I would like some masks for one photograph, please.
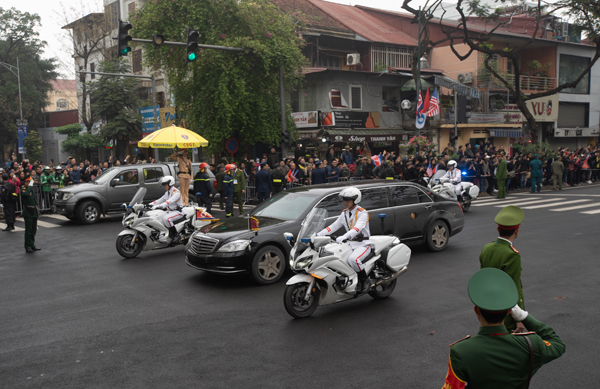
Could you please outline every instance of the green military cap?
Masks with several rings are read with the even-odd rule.
[[[468,282],[468,293],[471,300],[476,306],[483,310],[493,312],[504,311],[514,307],[517,303],[519,298],[517,289],[515,284],[511,277],[503,271],[495,268],[484,268],[475,273]]]
[[[522,209],[517,206],[510,205],[505,207],[496,215],[495,220],[499,227],[505,229],[509,230],[518,228],[524,219],[524,213]]]

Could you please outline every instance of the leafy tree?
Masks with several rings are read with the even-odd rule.
[[[39,34],[35,31],[35,27],[39,26],[41,22],[39,15],[20,11],[14,8],[4,9],[0,7],[0,61],[16,67],[16,57],[20,58],[19,63],[21,83],[23,118],[28,120],[29,130],[34,130],[43,126],[43,119],[42,108],[46,106],[48,93],[52,88],[49,81],[56,78],[55,65],[55,59],[42,59],[43,49],[46,43],[38,38]],[[16,128],[16,120],[20,118],[19,107],[19,97],[18,78],[7,68],[0,65],[0,158],[4,158],[5,152],[10,151],[16,152],[17,133]]]
[[[61,145],[62,152],[69,152],[78,153],[81,152],[87,159],[89,156],[91,151],[106,145],[106,142],[100,135],[89,132],[82,132],[82,128],[81,124],[76,123],[56,128],[54,131],[60,134],[67,135],[67,139],[64,140]]]
[[[207,49],[201,50],[196,61],[186,64],[185,48],[166,46],[145,51],[145,64],[154,67],[158,64],[167,77],[175,99],[177,111],[184,113],[189,128],[196,131],[209,140],[209,148],[216,152],[223,151],[225,141],[230,137],[237,137],[242,144],[252,144],[258,141],[273,145],[280,143],[279,68],[283,66],[285,87],[289,90],[297,86],[302,77],[301,67],[308,64],[300,49],[303,41],[299,33],[300,21],[293,19],[300,16],[286,15],[276,6],[264,0],[225,0],[215,1],[181,0],[176,2],[167,1],[147,2],[130,20],[134,27],[131,34],[141,38],[148,38],[155,34],[163,34],[167,40],[187,42],[187,27],[197,29],[200,34],[199,43],[204,44],[247,48],[250,52],[244,53]],[[294,129],[288,105],[288,128]]]
[[[142,124],[139,109],[138,80],[130,77],[108,76],[101,76],[100,78],[89,83],[90,96],[93,121],[102,120],[103,124],[100,134],[105,140],[115,140],[118,157],[124,157],[124,151],[129,139],[140,139],[142,131]],[[129,65],[122,57],[114,60],[106,61],[100,64],[100,72],[125,74],[129,73]]]
[[[42,142],[36,130],[32,130],[28,132],[27,136],[24,140],[24,145],[25,149],[30,161],[34,161],[38,160],[42,157],[43,153],[42,148]]]

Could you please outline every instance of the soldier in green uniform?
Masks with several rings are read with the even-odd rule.
[[[508,173],[507,172],[507,164],[503,154],[498,154],[499,163],[498,163],[496,175],[498,193],[497,194],[497,199],[502,199],[506,198],[506,181]]]
[[[239,211],[241,216],[243,213],[243,201],[242,194],[245,194],[246,184],[245,175],[243,171],[236,167],[235,172],[233,176],[234,190],[234,202],[238,204]]]
[[[520,225],[524,219],[524,213],[519,207],[511,205],[503,208],[496,216],[495,221],[498,225],[497,229],[499,236],[495,241],[484,246],[480,255],[480,268],[486,268],[490,267],[499,269],[507,273],[513,280],[518,292],[519,299],[518,303],[521,308],[525,310],[521,279],[521,258],[520,254],[513,246],[514,240],[518,237]],[[509,330],[517,332],[523,332],[525,328],[522,323],[516,323],[511,317],[507,317],[505,324]]]
[[[21,194],[23,206],[22,214],[25,224],[25,248],[27,253],[32,253],[39,250],[41,250],[35,246],[35,238],[37,227],[38,209],[33,190],[33,180],[31,176],[28,176],[25,180],[21,188]]]
[[[469,336],[451,345],[448,368],[443,389],[473,389],[482,388],[489,389],[528,388],[530,380],[540,367],[561,356],[565,350],[565,345],[552,328],[534,318],[515,304],[518,299],[518,294],[512,279],[505,273],[493,267],[480,270],[472,276],[468,284],[468,294],[474,305],[474,311],[481,325],[477,334],[473,338]],[[504,325],[504,320],[508,313],[516,320],[524,322],[528,328],[536,332],[511,334]]]
[[[52,171],[52,167],[47,166],[43,168],[43,172],[40,177],[40,181],[42,192],[42,199],[43,203],[42,205],[42,209],[47,209],[49,213],[49,211],[52,207],[52,198],[51,194],[52,190],[51,188],[53,172]]]

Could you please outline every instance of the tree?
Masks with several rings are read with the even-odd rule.
[[[184,113],[189,128],[196,131],[209,140],[209,148],[216,152],[223,151],[225,141],[231,137],[237,137],[242,144],[252,144],[259,141],[271,145],[279,144],[281,128],[278,75],[280,66],[283,66],[285,87],[288,91],[297,86],[302,77],[301,67],[308,64],[300,49],[303,41],[299,32],[299,21],[296,16],[283,13],[278,7],[263,0],[233,0],[211,1],[183,0],[175,2],[146,2],[130,20],[134,27],[131,32],[138,38],[150,38],[154,34],[163,34],[167,40],[185,42],[188,27],[199,30],[200,36],[197,43],[247,48],[250,52],[242,53],[210,49],[200,50],[197,60],[186,64],[185,48],[165,46],[156,49],[146,48],[144,63],[155,68],[158,64],[167,77],[177,105],[177,110]],[[294,128],[288,109],[288,128]]]
[[[30,161],[36,161],[40,159],[43,155],[42,146],[42,142],[38,134],[35,130],[28,131],[28,136],[24,139],[24,145],[25,149]]]
[[[23,118],[28,120],[29,130],[44,127],[42,108],[46,106],[48,94],[52,87],[49,81],[56,78],[55,65],[55,59],[42,59],[43,49],[46,43],[38,38],[39,34],[34,29],[42,23],[39,15],[20,11],[14,8],[8,9],[0,8],[0,61],[15,66],[17,56],[19,60],[22,99]],[[14,152],[17,140],[16,120],[20,118],[18,78],[7,68],[0,65],[0,158],[4,158],[5,150]]]
[[[90,98],[92,102],[92,121],[103,120],[103,125],[100,134],[105,140],[116,140],[117,156],[124,157],[124,151],[130,139],[141,139],[142,131],[142,124],[139,109],[138,80],[130,77],[103,76],[89,83]],[[100,72],[125,74],[129,72],[129,65],[122,57],[100,63]]]
[[[79,153],[81,149],[81,155],[88,159],[90,151],[106,145],[106,142],[100,135],[89,132],[82,132],[82,128],[81,124],[76,123],[56,128],[54,131],[60,134],[67,135],[67,139],[64,140],[61,145],[62,152],[68,152]]]
[[[553,95],[567,88],[575,87],[590,71],[600,57],[600,38],[599,34],[600,18],[600,6],[596,0],[559,0],[555,3],[548,3],[537,0],[537,6],[528,10],[529,14],[536,19],[533,31],[518,43],[514,43],[507,47],[498,47],[493,44],[494,32],[512,19],[511,15],[520,9],[509,11],[501,7],[494,8],[478,0],[457,0],[456,10],[460,16],[458,21],[454,26],[450,27],[444,22],[443,17],[439,20],[440,28],[447,37],[431,46],[450,41],[450,48],[458,59],[464,60],[475,52],[480,52],[485,54],[483,65],[489,74],[507,88],[526,120],[529,128],[535,139],[538,135],[538,125],[527,105],[527,100]],[[588,66],[575,79],[558,85],[554,88],[537,93],[525,95],[523,86],[521,82],[521,75],[526,74],[521,65],[520,54],[529,49],[534,42],[540,37],[544,20],[561,13],[572,18],[579,30],[583,32],[591,44],[595,45],[595,53]],[[504,57],[511,62],[513,69],[513,78],[501,73],[495,65],[493,60],[495,56]],[[484,32],[479,29],[474,28],[471,17],[491,23],[492,28]],[[455,43],[465,43],[469,48],[468,52],[462,56],[455,48]],[[404,0],[403,8],[416,15],[416,10],[409,6],[410,0]],[[435,7],[442,6],[437,1]]]

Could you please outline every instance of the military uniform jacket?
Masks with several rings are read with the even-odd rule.
[[[505,159],[502,159],[498,164],[496,174],[496,179],[504,180],[506,179],[508,174],[507,171],[507,163]]]
[[[519,297],[518,305],[525,310],[521,279],[521,258],[520,254],[512,245],[509,241],[501,238],[498,238],[497,240],[484,246],[480,255],[480,268],[492,267],[503,271],[509,275],[513,280],[517,288]]]
[[[552,164],[552,173],[555,175],[562,176],[564,172],[564,165],[560,160],[556,159]]]
[[[23,205],[23,209],[22,214],[23,218],[37,218],[38,216],[37,203],[34,196],[33,191],[33,186],[29,185],[26,190],[21,193]]]
[[[504,325],[480,327],[478,335],[464,339],[451,345],[447,375],[442,389],[476,389],[480,388],[491,389],[525,388],[529,374],[530,356],[529,346],[525,336],[531,340],[534,352],[534,364],[532,374],[535,374],[540,367],[561,356],[565,351],[565,345],[552,328],[529,315],[523,322],[526,327],[536,332],[516,335],[510,334]]]
[[[371,245],[369,238],[370,237],[369,216],[368,212],[363,208],[356,206],[351,210],[345,209],[340,215],[336,221],[328,227],[318,233],[319,236],[328,235],[335,232],[344,226],[346,233],[341,236],[345,239],[350,240],[349,244],[352,249],[366,245]],[[361,232],[363,236],[363,242],[354,241]]]
[[[534,159],[530,162],[531,176],[534,177],[542,177],[542,162],[538,159]]]
[[[241,191],[246,189],[246,183],[245,176],[244,172],[238,169],[233,176],[234,192],[236,193],[240,193]]]

